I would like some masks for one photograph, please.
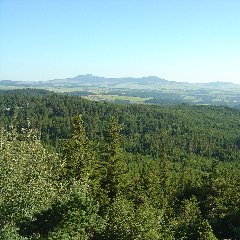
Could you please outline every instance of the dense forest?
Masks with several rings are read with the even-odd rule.
[[[192,240],[231,239],[240,239],[240,110],[224,106],[183,104],[168,106],[121,104],[89,101],[80,97],[53,93],[45,90],[29,89],[10,91],[0,91],[0,125],[1,129],[0,160],[1,175],[0,182],[0,239],[62,239],[66,240],[83,239],[99,240],[103,239],[152,240],[188,239]]]

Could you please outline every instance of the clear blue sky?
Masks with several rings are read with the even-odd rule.
[[[91,74],[104,77],[131,77],[156,76],[173,81],[203,82],[220,81],[228,81],[240,84],[240,0],[0,0],[0,80],[31,81],[37,81],[71,77],[78,75]]]

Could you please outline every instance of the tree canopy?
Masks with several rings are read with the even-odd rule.
[[[0,239],[130,239],[157,239],[240,239],[240,234],[240,121],[240,110],[222,106],[190,106],[185,104],[173,106],[153,106],[91,102],[75,96],[65,96],[52,93],[34,91],[30,94],[25,92],[0,94],[0,120],[1,125],[0,140]]]

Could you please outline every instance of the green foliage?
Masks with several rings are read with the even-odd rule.
[[[2,129],[0,156],[0,165],[1,169],[0,174],[0,194],[1,198],[0,203],[1,225],[1,230],[2,238],[8,239],[7,235],[11,233],[12,238],[8,237],[12,240],[16,234],[17,237],[15,222],[24,217],[31,217],[36,212],[49,206],[52,200],[56,198],[58,193],[57,183],[54,181],[53,170],[54,163],[57,159],[57,155],[47,152],[42,146],[39,140],[37,140],[35,134],[30,130],[19,135],[14,131],[6,132]]]
[[[178,222],[178,226],[176,232],[176,236],[174,236],[178,239],[190,239],[195,240],[193,239],[198,239],[198,230],[201,220],[201,212],[198,206],[198,204],[195,196],[193,196],[189,199],[187,199],[183,200],[179,209],[179,214],[177,222]]]
[[[55,94],[51,94],[28,96],[11,92],[7,94],[0,94],[0,125],[13,124],[17,125],[19,130],[26,127],[26,120],[28,117],[33,127],[39,130],[44,144],[61,147],[64,140],[71,137],[73,119],[77,114],[81,114],[82,118],[85,122],[86,134],[89,139],[94,139],[97,141],[103,141],[103,137],[106,131],[106,126],[112,116],[115,116],[122,128],[123,148],[128,152],[160,157],[163,151],[179,162],[181,155],[191,154],[207,157],[217,157],[222,161],[239,161],[240,151],[238,141],[240,132],[238,120],[240,115],[240,110],[223,106],[191,106],[184,104],[170,107],[158,106],[150,106],[115,104],[111,104],[96,102],[91,102],[75,96],[68,96]]]
[[[92,237],[96,233],[101,232],[104,226],[104,222],[98,214],[98,206],[93,204],[93,201],[88,198],[85,194],[79,193],[75,193],[70,195],[68,199],[63,202],[59,201],[53,204],[50,208],[39,213],[34,216],[34,220],[28,219],[22,220],[19,224],[19,231],[20,235],[30,238],[39,239],[57,239],[86,240]]]
[[[199,234],[199,238],[197,239],[202,240],[217,240],[217,239],[213,233],[212,229],[210,225],[207,220],[203,220],[200,225],[199,228],[198,232]]]
[[[240,234],[240,200],[239,196],[240,188],[239,110],[226,107],[212,106],[195,106],[183,105],[166,107],[126,105],[90,102],[77,97],[45,93],[39,96],[29,90],[24,93],[5,93],[0,96],[0,123],[2,127],[0,134],[0,239],[141,239],[195,239],[237,238]]]
[[[105,194],[105,201],[109,202],[113,202],[115,197],[125,193],[128,186],[128,171],[126,163],[123,158],[122,149],[120,143],[121,136],[120,135],[120,130],[117,123],[115,119],[113,119],[111,128],[109,130],[105,145],[101,152],[98,164],[99,165],[100,183],[100,187],[101,189],[100,194]],[[103,195],[99,200],[100,202],[103,198]]]
[[[80,179],[86,179],[92,176],[93,172],[93,168],[94,154],[91,142],[88,140],[85,134],[85,130],[83,126],[83,121],[81,117],[81,115],[77,115],[74,119],[74,129],[72,137],[65,145],[63,152],[64,164],[66,178],[71,179],[69,178]]]
[[[136,239],[140,240],[144,239],[146,240],[150,239],[154,240],[161,239],[174,239],[168,223],[165,220],[163,211],[153,208],[151,205],[147,204],[142,205],[136,208],[131,201],[121,198],[117,198],[113,204],[109,214],[109,218],[108,225],[105,232],[106,236],[104,237],[107,239],[127,239],[125,240]]]

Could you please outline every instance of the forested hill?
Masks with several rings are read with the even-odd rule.
[[[0,95],[1,117],[1,125],[15,125],[18,129],[25,128],[30,123],[31,127],[38,130],[41,134],[41,138],[45,143],[54,145],[59,144],[62,140],[70,138],[73,126],[73,117],[78,114],[82,114],[87,135],[91,139],[103,139],[109,124],[111,118],[115,117],[120,125],[123,138],[122,143],[126,151],[134,153],[140,153],[146,155],[158,156],[165,152],[173,154],[175,158],[181,153],[192,153],[207,156],[216,156],[223,160],[229,160],[236,155],[240,145],[240,110],[224,106],[191,106],[186,104],[171,106],[170,107],[162,106],[130,105],[103,103],[90,101],[74,96],[66,96],[49,92],[45,90],[27,89],[16,91],[8,91]]]
[[[0,185],[0,213],[2,219],[0,223],[0,239],[147,239],[193,239],[218,239],[225,238],[240,239],[240,109],[223,106],[209,106],[184,104],[171,106],[120,104],[90,101],[76,96],[70,96],[53,93],[45,90],[25,89],[21,90],[5,91],[0,92],[0,124],[1,128],[0,163],[1,170]]]

